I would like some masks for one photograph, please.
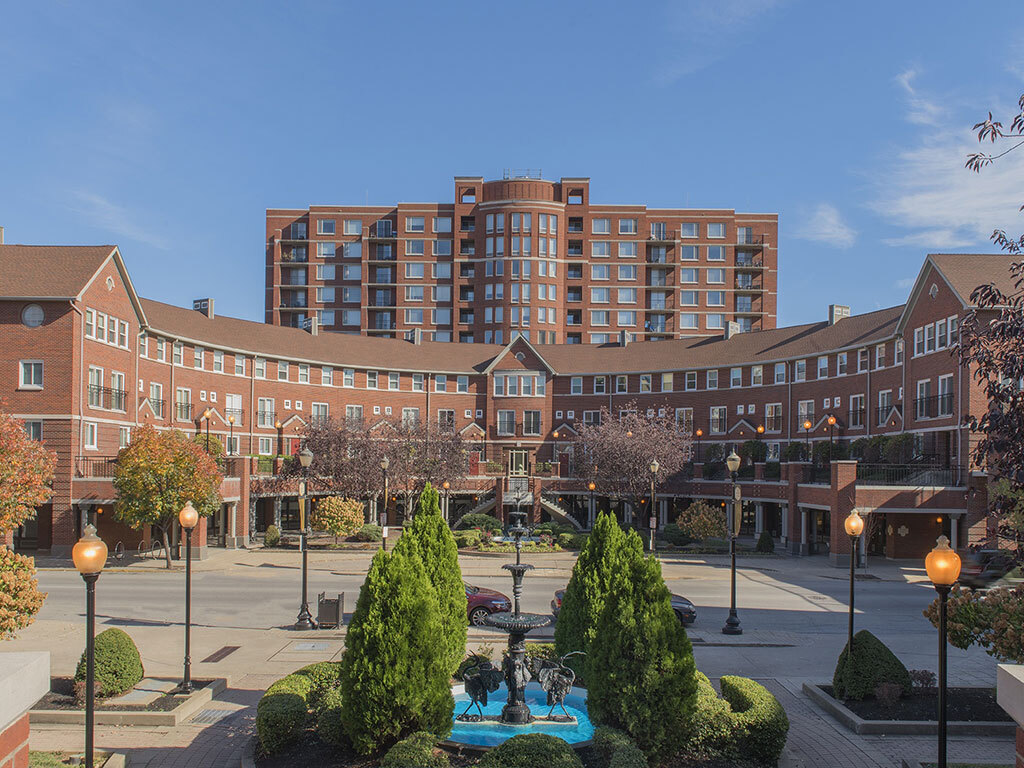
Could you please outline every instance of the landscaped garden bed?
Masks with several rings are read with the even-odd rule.
[[[173,710],[190,697],[186,694],[180,694],[173,689],[166,692],[160,692],[149,701],[137,703],[122,702],[123,697],[116,697],[109,699],[97,699],[95,707],[97,711],[156,712],[168,712]],[[67,677],[52,677],[50,690],[34,705],[33,710],[84,711],[84,703],[75,696],[74,679]],[[193,680],[193,688],[198,691],[212,684],[213,680]]]
[[[68,768],[68,766],[79,766],[84,756],[84,752],[52,751],[29,751],[29,757],[28,768]],[[93,757],[95,768],[115,768],[115,762],[118,768],[122,768],[125,764],[123,755],[94,750]]]

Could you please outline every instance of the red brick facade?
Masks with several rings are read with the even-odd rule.
[[[914,435],[914,455],[941,469],[903,484],[859,478],[856,462],[833,462],[829,476],[811,476],[808,465],[783,460],[770,478],[762,464],[741,485],[752,510],[750,532],[770,530],[797,552],[849,553],[840,522],[854,506],[875,511],[874,550],[895,557],[920,556],[943,530],[962,546],[986,538],[985,479],[955,469],[968,463],[970,437],[962,418],[983,405],[967,374],[948,351],[967,307],[963,288],[944,277],[966,257],[929,257],[907,305],[830,322],[717,337],[600,345],[532,344],[522,338],[505,345],[451,344],[323,333],[217,317],[136,298],[117,249],[112,250],[72,298],[0,294],[0,395],[59,456],[53,499],[15,542],[66,553],[88,515],[98,520],[103,537],[133,548],[141,536],[112,521],[111,461],[137,424],[209,433],[232,444],[231,454],[264,458],[297,450],[305,426],[318,417],[451,419],[474,445],[472,476],[457,491],[467,508],[484,492],[502,493],[508,462],[521,457],[534,492],[535,516],[563,517],[585,528],[590,518],[589,500],[579,481],[566,476],[572,429],[604,406],[614,412],[634,401],[639,409],[672,414],[698,437],[693,479],[662,487],[658,515],[664,524],[688,498],[728,499],[728,484],[704,477],[704,460],[712,446],[726,450],[758,436],[769,446],[769,461],[779,461],[790,443],[817,443],[907,432]],[[251,477],[267,462],[233,461],[222,489],[224,510],[200,530],[201,544],[242,545],[269,517],[278,521],[288,493],[255,498]],[[457,179],[481,191],[482,203],[455,205],[456,223],[463,210],[477,211],[494,197],[541,192]],[[42,387],[21,387],[21,363],[43,361]],[[27,306],[35,304],[43,311],[41,325],[25,324]],[[31,267],[44,274],[57,268],[42,253]],[[564,189],[586,189],[582,182],[563,180]],[[587,217],[599,216],[583,196]]]

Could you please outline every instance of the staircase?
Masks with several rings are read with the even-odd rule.
[[[551,498],[546,493],[542,493],[540,499],[540,505],[544,509],[557,521],[571,526],[578,531],[582,531],[583,527],[568,511]]]

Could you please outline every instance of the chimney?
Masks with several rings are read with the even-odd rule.
[[[319,323],[317,318],[318,317],[314,316],[309,318],[309,331],[312,336],[319,336]]]
[[[0,228],[0,245],[4,245],[4,229],[1,225]]]
[[[849,306],[845,305],[831,304],[828,311],[828,321],[829,325],[833,325],[840,320],[846,318],[850,317],[851,312]]]
[[[619,345],[622,347],[626,347],[630,340],[630,336],[629,332],[625,330],[621,330],[619,333]]]
[[[735,321],[730,321],[726,323],[724,330],[723,338],[727,340],[741,332],[740,324]]]
[[[193,301],[193,310],[200,312],[210,319],[214,319],[214,299],[210,298],[205,298],[203,299],[197,299]]]

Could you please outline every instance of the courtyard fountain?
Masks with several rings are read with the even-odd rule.
[[[529,632],[551,624],[551,616],[522,612],[521,603],[524,575],[534,567],[521,561],[522,539],[531,532],[525,525],[526,512],[521,512],[517,503],[509,531],[515,542],[516,562],[501,566],[511,573],[513,581],[513,611],[493,613],[485,623],[508,633],[507,648],[499,670],[488,659],[477,655],[463,671],[463,691],[456,691],[456,712],[465,704],[465,710],[455,716],[450,741],[458,745],[494,746],[519,733],[545,732],[575,744],[591,739],[593,729],[586,711],[585,692],[574,687],[575,673],[562,660],[538,659],[531,665],[526,659],[526,637]],[[547,714],[533,714],[531,703],[541,711],[546,705]],[[505,702],[497,712],[501,692],[505,692]],[[488,701],[491,693],[499,694],[497,699]]]

